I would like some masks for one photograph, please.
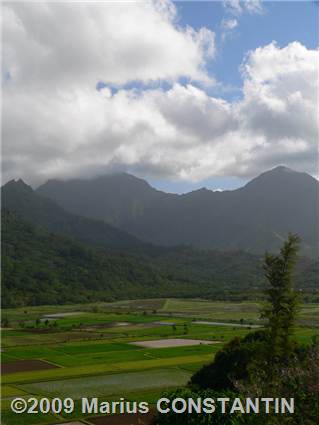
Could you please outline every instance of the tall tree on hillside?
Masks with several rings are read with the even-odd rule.
[[[262,318],[268,319],[268,329],[270,341],[268,345],[268,360],[270,364],[279,362],[288,359],[293,349],[290,338],[296,318],[299,307],[299,296],[293,286],[293,273],[297,258],[300,241],[298,235],[289,234],[278,255],[266,254],[264,263],[265,275],[270,285],[266,291],[267,297],[267,302],[262,312]]]

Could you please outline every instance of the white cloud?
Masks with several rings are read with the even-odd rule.
[[[259,14],[263,13],[263,9],[262,2],[261,0],[223,0],[223,5],[226,10],[230,13],[236,16],[238,16],[246,12],[250,13],[251,14]]]
[[[213,57],[215,52],[214,34],[204,27],[197,31],[190,28],[182,29],[175,24],[176,12],[174,5],[167,0],[158,0],[153,2],[83,3],[6,3],[3,7],[4,68],[9,71],[15,84],[27,85],[31,84],[44,88],[50,86],[57,90],[79,85],[93,87],[100,80],[115,84],[124,84],[132,80],[151,81],[162,79],[174,81],[181,76],[186,76],[194,80],[206,81],[210,80],[205,70],[206,60]]]
[[[299,43],[294,42],[281,49],[274,43],[249,53],[245,62],[242,67],[245,80],[244,85],[244,91],[245,101],[241,110],[242,118],[250,129],[256,132],[262,132],[268,141],[286,139],[304,140],[308,144],[312,145],[318,141],[318,92],[319,86],[318,81],[319,73],[318,50],[309,50]]]
[[[227,20],[223,19],[221,23],[221,25],[222,29],[227,30],[232,30],[238,26],[238,21],[235,19],[229,19]]]
[[[33,167],[22,170],[22,174],[31,174],[38,180],[44,176],[71,175],[98,167],[132,167],[139,171],[148,170],[155,175],[163,173],[167,175],[194,178],[201,173],[196,164],[200,167],[202,152],[206,151],[210,155],[214,154],[213,144],[218,142],[218,137],[236,126],[227,103],[219,99],[210,98],[205,92],[190,85],[186,88],[176,83],[170,91],[151,90],[138,94],[133,90],[121,90],[111,97],[109,89],[98,91],[80,89],[69,98],[62,96],[55,96],[49,99],[39,93],[31,91],[7,93],[3,113],[5,140],[13,140],[13,143],[4,143],[4,153],[6,158],[16,165],[11,169],[11,173],[16,175],[21,167]]]
[[[241,4],[240,0],[223,0],[222,2],[225,9],[229,12],[237,16],[241,14],[243,10]]]
[[[237,19],[223,19],[221,22],[221,28],[222,30],[221,37],[223,41],[227,38],[238,25],[238,23]]]
[[[22,177],[31,182],[39,183],[50,177],[65,177],[97,174],[116,169],[122,169],[150,177],[177,178],[196,181],[216,175],[251,176],[279,163],[317,174],[318,108],[318,51],[311,50],[296,42],[281,48],[274,43],[249,52],[242,66],[243,82],[243,100],[233,103],[211,96],[191,83],[184,87],[176,81],[167,92],[160,89],[138,90],[120,88],[115,94],[107,87],[98,92],[93,88],[99,79],[120,84],[136,78],[144,81],[159,79],[177,80],[186,71],[194,79],[208,79],[203,65],[209,56],[214,56],[214,35],[207,30],[181,29],[175,25],[176,13],[173,6],[165,1],[155,5],[141,3],[134,12],[129,12],[120,4],[115,4],[116,15],[112,15],[108,5],[105,12],[94,7],[84,13],[84,8],[68,4],[64,16],[49,3],[35,9],[24,4],[12,3],[7,8],[4,38],[5,44],[5,63],[12,74],[12,79],[4,83],[3,92],[3,179]],[[148,22],[149,39],[127,16],[146,17],[147,13],[157,30],[163,23],[165,30],[157,32]],[[120,22],[127,22],[127,31],[118,30],[111,21],[110,14]],[[80,19],[79,32],[72,22],[72,16]],[[67,37],[68,27],[71,32],[65,49],[61,41]],[[106,29],[99,23],[104,15]],[[57,20],[63,29],[59,33]],[[195,62],[190,65],[190,58],[196,58]]]
[[[259,14],[263,13],[263,9],[262,2],[261,0],[243,0],[243,3],[245,8],[249,13],[254,14]]]

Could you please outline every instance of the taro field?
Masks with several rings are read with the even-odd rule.
[[[242,336],[263,324],[259,319],[259,304],[252,302],[233,303],[188,299],[159,299],[155,300],[134,300],[111,303],[59,306],[45,306],[3,310],[2,315],[3,322],[1,355],[2,359],[2,425],[55,424],[89,424],[94,425],[123,424],[144,423],[123,415],[119,417],[92,415],[83,416],[77,402],[81,397],[98,397],[104,401],[119,400],[122,396],[127,400],[155,402],[165,390],[186,385],[193,373],[203,365],[211,361],[218,350],[233,337]],[[60,398],[71,397],[76,401],[75,411],[71,414],[16,414],[10,411],[10,402],[15,397]],[[294,336],[302,343],[309,343],[312,337],[319,334],[319,304],[308,304],[303,307]]]

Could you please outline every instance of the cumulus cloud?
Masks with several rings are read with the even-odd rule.
[[[218,175],[251,176],[279,163],[310,172],[317,172],[318,108],[318,51],[309,49],[296,42],[280,48],[274,42],[248,53],[242,65],[243,97],[239,102],[229,102],[212,96],[191,82],[183,86],[179,80],[187,72],[190,78],[205,81],[210,78],[205,70],[205,62],[215,54],[214,35],[207,29],[196,30],[178,27],[175,7],[167,1],[152,3],[135,3],[124,9],[122,4],[107,5],[105,10],[82,5],[63,5],[67,17],[49,3],[37,8],[18,3],[7,4],[5,32],[5,65],[12,76],[3,83],[3,179],[22,177],[35,184],[53,177],[91,176],[114,170],[126,170],[143,176],[182,179],[195,181]],[[125,88],[124,84],[132,80],[143,81],[170,80],[170,89],[151,88],[143,89]],[[148,26],[150,38],[130,18],[146,19],[148,13],[155,27]],[[119,85],[116,92],[107,86],[99,91],[95,90],[95,83],[100,80]],[[115,30],[110,15],[130,28],[129,32]],[[59,32],[55,20],[59,18],[70,25]],[[63,48],[61,40],[68,35],[67,47]],[[72,20],[81,18],[76,28]],[[105,20],[104,24],[96,25],[103,16]],[[155,33],[163,23],[165,30]]]
[[[318,140],[318,76],[318,50],[309,50],[299,43],[294,42],[281,49],[274,42],[266,46],[249,53],[245,62],[242,67],[244,78],[244,93],[245,99],[241,109],[241,118],[247,128],[255,132],[263,134],[269,143],[276,143],[276,140],[295,140],[304,141],[303,146],[314,145]],[[301,144],[296,142],[296,148]]]
[[[3,6],[4,67],[10,74],[16,85],[34,85],[38,87],[51,87],[57,90],[80,85],[93,88],[99,80],[121,85],[133,80],[150,81],[161,79],[176,81],[180,76],[186,76],[194,80],[209,81],[209,77],[205,70],[206,60],[212,58],[215,52],[215,44],[214,33],[204,27],[197,31],[190,28],[180,28],[175,24],[176,10],[170,0],[158,0],[153,2],[119,3],[46,3],[8,3]]]

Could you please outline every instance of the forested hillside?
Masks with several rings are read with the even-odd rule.
[[[173,297],[237,298],[241,299],[254,297],[264,284],[260,258],[244,253],[223,253],[212,251],[194,251],[188,248],[177,248],[160,255],[138,257],[133,255],[113,253],[102,248],[87,245],[62,236],[53,234],[25,222],[14,211],[2,210],[2,306],[7,307],[26,305],[57,304],[130,298]],[[297,278],[297,285],[301,288],[314,290],[317,286],[316,279],[318,271],[318,262],[303,259],[300,263]]]
[[[133,257],[107,254],[104,250],[90,247],[69,239],[49,233],[43,229],[37,228],[24,222],[12,211],[2,211],[2,260],[3,282],[2,301],[4,307],[22,305],[55,304],[82,302],[93,300],[108,300],[123,297],[125,293],[128,298],[133,297],[159,294],[168,289],[168,283],[155,268]]]

